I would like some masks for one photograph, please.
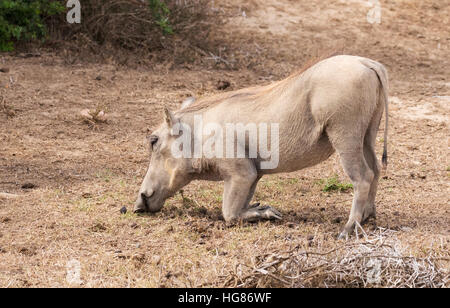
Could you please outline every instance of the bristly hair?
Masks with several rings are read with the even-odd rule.
[[[325,52],[318,56],[311,58],[306,62],[303,65],[299,70],[297,70],[288,77],[288,79],[295,77],[300,75],[316,64],[324,60],[335,56],[341,55],[344,53],[341,51],[336,50],[338,49],[334,49],[331,51]]]
[[[228,99],[236,97],[245,97],[247,98],[251,96],[255,95],[259,93],[259,89],[264,87],[253,87],[251,88],[246,88],[235,91],[231,91],[224,93],[218,94],[198,100],[188,107],[184,109],[177,111],[177,114],[184,114],[188,113],[195,112],[214,106]]]
[[[300,75],[316,64],[326,59],[335,56],[343,54],[335,50],[331,52],[323,53],[322,55],[310,59],[298,70],[285,79],[273,83],[268,85],[262,86],[257,86],[224,93],[201,99],[195,102],[190,106],[184,109],[177,112],[179,114],[185,114],[200,111],[216,105],[228,99],[236,97],[248,98],[252,97],[256,97],[272,89],[277,85]]]

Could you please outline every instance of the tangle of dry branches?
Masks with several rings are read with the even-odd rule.
[[[425,257],[421,258],[406,254],[406,250],[395,237],[395,231],[380,229],[370,234],[363,233],[363,240],[347,241],[342,245],[325,252],[303,250],[298,246],[288,251],[281,251],[259,256],[255,259],[254,264],[239,264],[236,269],[223,279],[222,287],[379,287],[412,288],[430,287],[435,288],[449,287],[449,276],[448,269],[441,265],[450,261],[449,254],[439,255],[434,252]]]

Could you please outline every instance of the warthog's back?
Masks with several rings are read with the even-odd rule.
[[[381,64],[366,58],[342,55],[329,58],[318,63],[301,73],[293,75],[281,81],[266,86],[254,87],[226,93],[199,101],[192,106],[180,112],[183,114],[202,114],[204,123],[218,123],[225,126],[226,123],[279,123],[279,143],[280,163],[278,168],[265,171],[271,173],[296,170],[313,165],[329,157],[334,152],[323,131],[326,126],[338,122],[346,122],[350,123],[361,122],[368,123],[377,103],[379,83],[378,79],[372,68],[377,67],[384,70]]]
[[[379,63],[369,59],[355,56],[340,55],[326,59],[316,64],[300,74],[294,74],[285,79],[266,86],[252,87],[213,96],[205,99],[201,99],[185,110],[180,111],[181,114],[192,113],[201,113],[209,116],[216,121],[221,119],[227,121],[258,122],[277,121],[284,124],[289,124],[287,120],[309,115],[305,111],[309,110],[313,112],[317,121],[321,122],[323,116],[329,115],[342,108],[340,104],[344,101],[355,100],[363,95],[361,85],[367,87],[367,82],[371,83],[368,88],[379,86],[376,76],[370,68],[374,66],[383,67]]]

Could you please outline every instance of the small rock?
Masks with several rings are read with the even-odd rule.
[[[338,224],[342,222],[342,217],[336,217],[333,221],[333,223]]]
[[[10,71],[9,68],[3,67],[5,68],[0,68],[0,72],[4,73],[8,73]]]
[[[106,113],[102,110],[95,110],[83,109],[80,113],[81,116],[85,122],[89,122],[90,123],[94,122],[99,123],[103,123],[107,122],[107,117]]]
[[[31,183],[26,183],[22,185],[21,188],[24,189],[32,189],[37,187],[35,184]]]
[[[295,224],[293,223],[288,223],[287,226],[289,228],[294,228],[295,226]]]
[[[121,208],[120,211],[121,214],[126,214],[127,213],[127,209],[125,206]]]
[[[83,193],[82,196],[83,198],[88,199],[92,198],[93,197],[91,193]]]
[[[96,232],[100,233],[106,231],[107,229],[107,228],[104,223],[99,222],[95,224],[90,227],[89,230],[92,232]]]
[[[94,117],[95,120],[99,122],[105,122],[107,121],[107,117],[104,111],[102,110],[98,112]]]
[[[131,257],[132,260],[140,262],[144,262],[146,258],[146,255],[143,253],[139,253],[134,255]]]
[[[98,75],[95,79],[98,81],[102,80],[103,77],[100,75]]]
[[[206,215],[207,213],[207,209],[205,207],[202,207],[198,208],[198,210],[199,214]]]
[[[155,255],[154,257],[153,255],[152,261],[154,264],[159,265],[161,261],[161,257],[157,255]]]
[[[1,219],[0,217],[0,222],[5,223],[9,222],[12,220],[8,217],[2,217]]]
[[[18,250],[19,253],[26,256],[33,256],[37,254],[36,249],[33,247],[19,247]]]
[[[80,113],[81,116],[89,120],[93,120],[93,116],[91,114],[89,109],[83,109]]]
[[[222,81],[222,80],[218,82],[217,89],[220,90],[225,90],[231,86],[231,83],[228,81]]]

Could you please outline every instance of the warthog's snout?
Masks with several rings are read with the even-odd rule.
[[[151,212],[149,204],[151,198],[153,194],[153,191],[151,194],[145,193],[140,193],[138,198],[135,204],[134,211],[134,213],[140,213]]]

